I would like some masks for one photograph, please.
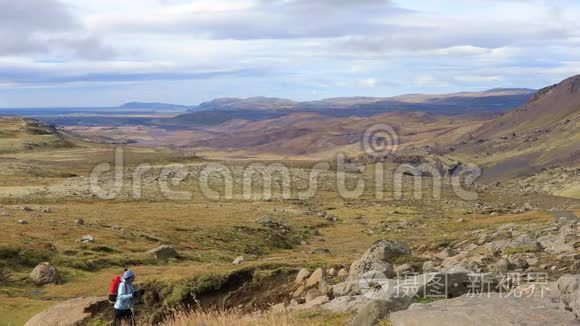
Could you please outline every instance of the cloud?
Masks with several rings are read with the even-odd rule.
[[[290,0],[225,1],[221,0],[212,1],[202,0],[192,2],[188,5],[178,5],[137,15],[105,14],[93,16],[88,23],[97,30],[133,33],[180,33],[208,39],[236,39],[240,40],[263,39],[325,38],[349,35],[363,35],[383,27],[383,20],[389,16],[403,13],[408,11],[396,7],[388,0],[339,1],[324,0],[320,1]]]
[[[378,82],[375,78],[369,78],[361,80],[359,83],[358,83],[360,87],[365,88],[373,88],[377,86]]]
[[[112,56],[114,51],[109,47],[104,46],[96,36],[87,34],[80,22],[70,13],[66,5],[56,0],[0,0],[0,56],[21,55],[21,54],[62,56],[69,57],[82,57],[96,59]]]

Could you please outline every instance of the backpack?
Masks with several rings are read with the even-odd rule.
[[[119,276],[115,276],[110,280],[108,292],[108,298],[111,303],[115,303],[117,298],[118,290],[118,288],[121,282],[121,277]]]

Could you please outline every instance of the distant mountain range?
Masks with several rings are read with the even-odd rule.
[[[493,89],[488,91],[430,95],[422,94],[412,94],[393,97],[354,97],[332,98],[315,101],[299,102],[286,99],[264,97],[236,98],[222,98],[203,103],[193,108],[187,113],[162,122],[161,124],[177,126],[211,126],[238,119],[254,121],[276,118],[299,112],[315,113],[330,117],[367,117],[387,112],[399,111],[416,112],[424,112],[447,115],[470,114],[484,114],[504,112],[524,104],[536,91],[529,89]]]

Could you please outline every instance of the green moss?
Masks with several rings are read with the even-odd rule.
[[[196,280],[195,291],[198,294],[202,294],[214,291],[220,289],[225,279],[225,276],[221,275],[210,274],[202,276]]]
[[[407,255],[403,256],[400,256],[395,258],[390,262],[395,265],[409,264],[418,263],[422,263],[426,261],[427,259],[419,257]]]

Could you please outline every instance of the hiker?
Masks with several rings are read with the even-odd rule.
[[[135,324],[134,317],[132,309],[133,309],[134,300],[138,295],[133,286],[133,282],[135,278],[135,274],[131,270],[126,270],[123,275],[121,282],[118,286],[117,295],[114,306],[114,312],[115,316],[114,321],[114,326],[122,325],[123,320],[134,326]]]

